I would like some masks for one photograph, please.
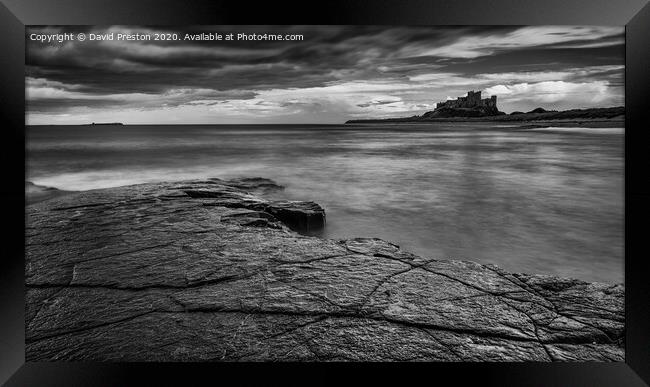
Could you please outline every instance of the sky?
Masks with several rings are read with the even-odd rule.
[[[83,124],[93,122],[122,122],[126,124],[207,124],[342,123],[349,119],[402,117],[422,114],[435,108],[437,102],[466,95],[468,90],[481,90],[484,98],[496,94],[499,111],[531,111],[537,107],[559,110],[624,105],[624,27],[584,26],[478,26],[474,27],[308,26],[194,26],[172,27],[110,26],[33,26],[26,28],[26,123],[30,125],[51,124]],[[238,33],[255,34],[303,35],[301,41],[237,40]],[[179,40],[117,40],[118,33],[154,37],[156,33],[176,33]],[[34,37],[72,32],[73,40],[42,42]],[[185,40],[200,33],[220,34],[224,40]],[[113,40],[91,40],[89,36],[112,34]],[[77,40],[78,33],[86,34],[86,41]],[[225,40],[226,35],[232,33],[235,40]]]

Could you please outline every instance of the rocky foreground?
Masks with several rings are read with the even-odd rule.
[[[317,360],[462,361],[624,361],[624,286],[588,283],[572,279],[508,273],[494,266],[465,262],[423,258],[404,251],[394,244],[377,239],[324,240],[295,232],[324,226],[325,211],[313,202],[277,202],[263,199],[265,193],[281,187],[266,179],[212,180],[149,184],[74,193],[27,206],[26,255],[26,357],[28,361],[58,360],[119,361]]]

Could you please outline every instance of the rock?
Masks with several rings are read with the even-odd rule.
[[[291,230],[286,222],[294,218],[308,222],[323,211],[312,202],[270,202],[221,180],[139,185],[74,193],[27,206],[26,241],[26,361],[207,361],[230,360],[253,361],[320,361],[325,360],[382,361],[624,361],[623,285],[594,284],[572,279],[509,273],[491,265],[425,258],[407,252],[382,239],[360,238],[337,241],[302,235]]]
[[[306,202],[294,201],[276,201],[268,204],[263,210],[274,216],[293,230],[303,231],[307,232],[323,228],[325,224],[325,211],[317,204],[310,201]]]
[[[193,198],[216,199],[211,201],[204,201],[202,205],[211,206],[218,206],[232,208],[242,208],[251,210],[255,212],[263,212],[280,221],[293,230],[307,232],[320,229],[325,225],[325,213],[322,207],[313,202],[293,201],[268,201],[252,195],[244,191],[275,190],[280,186],[267,179],[254,178],[256,179],[242,179],[224,182],[212,179],[213,184],[206,187],[199,186],[192,189],[185,188],[184,193]],[[222,183],[216,185],[216,181]]]

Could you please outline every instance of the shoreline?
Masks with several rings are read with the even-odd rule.
[[[409,360],[412,356],[431,361],[622,361],[624,357],[624,285],[595,283],[551,276],[508,273],[498,267],[465,261],[426,259],[402,250],[396,244],[373,238],[331,240],[299,234],[300,228],[319,227],[325,223],[325,211],[314,202],[266,201],[265,192],[282,188],[268,179],[255,178],[224,181],[219,179],[145,184],[72,193],[28,206],[26,271],[27,303],[27,360],[112,360],[116,355],[127,361],[290,360]],[[363,343],[360,347],[345,338],[351,334]]]
[[[526,113],[520,112],[515,112],[508,114],[501,112],[497,114],[474,116],[476,117],[467,117],[465,110],[461,108],[457,109],[452,108],[448,113],[440,117],[434,115],[438,110],[425,113],[420,116],[402,117],[381,119],[357,120],[348,120],[345,124],[380,122],[479,122],[527,122],[527,123],[539,121],[574,121],[578,122],[585,121],[607,121],[612,120],[621,121],[625,121],[625,108],[621,106],[620,107],[576,109],[560,111],[549,111],[539,108]]]
[[[38,193],[36,197],[31,197],[26,189],[26,207],[31,206],[54,199],[60,199],[64,200],[71,196],[89,194],[97,192],[109,191],[157,185],[171,185],[180,183],[177,181],[162,180],[158,181],[141,182],[132,184],[127,184],[110,187],[95,188],[80,190],[60,190],[56,188],[36,185],[30,181],[26,181],[26,186],[29,185],[45,189],[45,194]],[[513,272],[526,275],[545,275],[555,277],[581,281],[598,284],[611,285],[619,285],[624,286],[624,282],[609,280],[595,280],[578,276],[565,275],[556,273],[545,273],[540,271],[515,269]],[[438,259],[457,260],[480,264],[493,265],[497,265],[497,263],[483,260],[484,261],[472,260],[471,258],[453,259],[443,257]],[[252,179],[270,182],[269,184],[276,186],[276,190],[284,190],[284,187],[277,185],[273,180],[262,178],[252,178]],[[332,239],[321,236],[319,232],[314,233],[308,233],[303,235],[324,239]],[[254,193],[260,194],[264,197],[268,190],[253,188]],[[354,238],[354,234],[351,235],[347,234],[334,238]],[[200,181],[200,179],[195,178],[185,181],[192,182]],[[230,181],[236,181],[241,179],[236,178]],[[426,253],[417,253],[428,256]],[[216,178],[209,178],[208,180],[214,179],[220,180]],[[241,178],[245,180],[249,178]],[[190,192],[186,194],[192,195]]]
[[[512,124],[512,129],[523,128],[532,126],[539,127],[550,127],[554,126],[561,127],[580,127],[603,128],[625,128],[625,119],[583,119],[579,120],[573,119],[551,120],[486,120],[482,118],[473,119],[463,118],[440,118],[438,119],[403,121],[399,119],[358,120],[350,120],[345,123],[346,126],[350,126],[372,124],[400,124],[419,125],[423,126],[438,123],[461,123]]]

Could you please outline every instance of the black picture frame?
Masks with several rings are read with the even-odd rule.
[[[267,1],[263,2],[241,1],[125,0],[0,0],[0,122],[2,126],[0,160],[3,181],[0,187],[3,208],[0,285],[0,381],[9,386],[103,385],[185,385],[226,383],[228,377],[236,377],[237,384],[249,384],[254,379],[266,383],[272,380],[286,384],[301,384],[316,382],[338,383],[342,378],[342,371],[355,371],[360,379],[367,383],[377,380],[406,382],[411,378],[437,383],[449,380],[456,384],[478,384],[542,386],[564,385],[581,386],[640,386],[650,384],[650,267],[644,245],[650,208],[650,190],[647,183],[650,164],[649,126],[650,102],[650,7],[646,0],[548,0],[543,2],[530,0],[398,0],[331,0],[320,2]],[[524,363],[306,364],[275,364],[81,363],[25,363],[24,302],[24,204],[25,157],[24,118],[25,87],[24,83],[25,25],[75,25],[256,24],[494,25],[541,25],[626,25],[625,136],[625,257],[626,363]]]

